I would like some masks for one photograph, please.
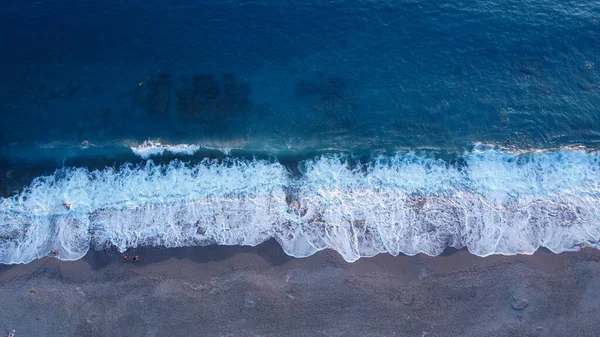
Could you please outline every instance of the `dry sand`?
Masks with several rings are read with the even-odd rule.
[[[345,262],[335,252],[325,251],[308,258],[294,259],[286,256],[275,242],[271,241],[256,247],[205,247],[174,249],[138,249],[127,254],[139,254],[143,261],[137,264],[123,262],[115,252],[90,252],[84,259],[73,262],[62,262],[53,258],[45,258],[26,265],[0,266],[0,330],[16,329],[16,337],[79,336],[574,336],[596,336],[600,331],[600,252],[592,250],[556,255],[542,250],[531,256],[477,258],[464,250],[446,252],[443,257],[379,255],[350,264]]]

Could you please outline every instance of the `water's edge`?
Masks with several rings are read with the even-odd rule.
[[[140,246],[184,247],[214,244],[254,246],[272,238],[278,241],[289,256],[304,257],[329,248],[338,251],[347,262],[382,253],[440,255],[447,247],[464,248],[477,256],[531,254],[542,246],[556,253],[587,247],[597,247],[600,236],[600,154],[582,150],[541,151],[521,154],[491,149],[480,149],[463,155],[461,159],[450,161],[411,152],[376,157],[366,162],[344,155],[327,155],[300,162],[295,172],[276,160],[242,159],[206,159],[194,164],[172,161],[166,164],[145,163],[98,170],[70,167],[57,170],[53,175],[38,177],[27,187],[12,196],[0,199],[0,263],[26,263],[58,249],[60,258],[66,260],[80,259],[89,249],[113,247],[121,251]]]

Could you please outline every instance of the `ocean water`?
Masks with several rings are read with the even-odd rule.
[[[79,259],[89,249],[226,244],[254,245],[275,237],[289,255],[304,257],[326,248],[335,249],[348,261],[381,253],[438,255],[447,247],[465,247],[475,254],[529,254],[543,246],[557,253],[598,245],[600,182],[600,3],[592,1],[313,1],[214,1],[182,0],[26,1],[6,0],[0,8],[0,190],[0,264],[25,263],[58,250],[60,259]]]

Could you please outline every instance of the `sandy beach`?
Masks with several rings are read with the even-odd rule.
[[[592,250],[557,255],[542,250],[531,256],[494,256],[486,258],[475,257],[464,250],[450,251],[439,257],[381,255],[347,264],[333,251],[323,251],[309,258],[293,259],[284,254],[276,242],[270,241],[256,247],[219,246],[173,249],[140,249],[128,252],[128,256],[140,255],[140,263],[125,263],[117,252],[91,252],[81,261],[65,262],[52,258],[45,258],[26,265],[0,266],[0,329],[15,329],[16,336],[493,336],[593,336],[600,326],[600,252]]]

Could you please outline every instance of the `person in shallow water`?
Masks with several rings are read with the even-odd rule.
[[[139,262],[140,260],[139,255],[138,257],[137,255],[133,257],[133,262]]]
[[[128,256],[127,255],[123,255],[122,259],[123,259],[124,262],[127,262],[128,260]]]

